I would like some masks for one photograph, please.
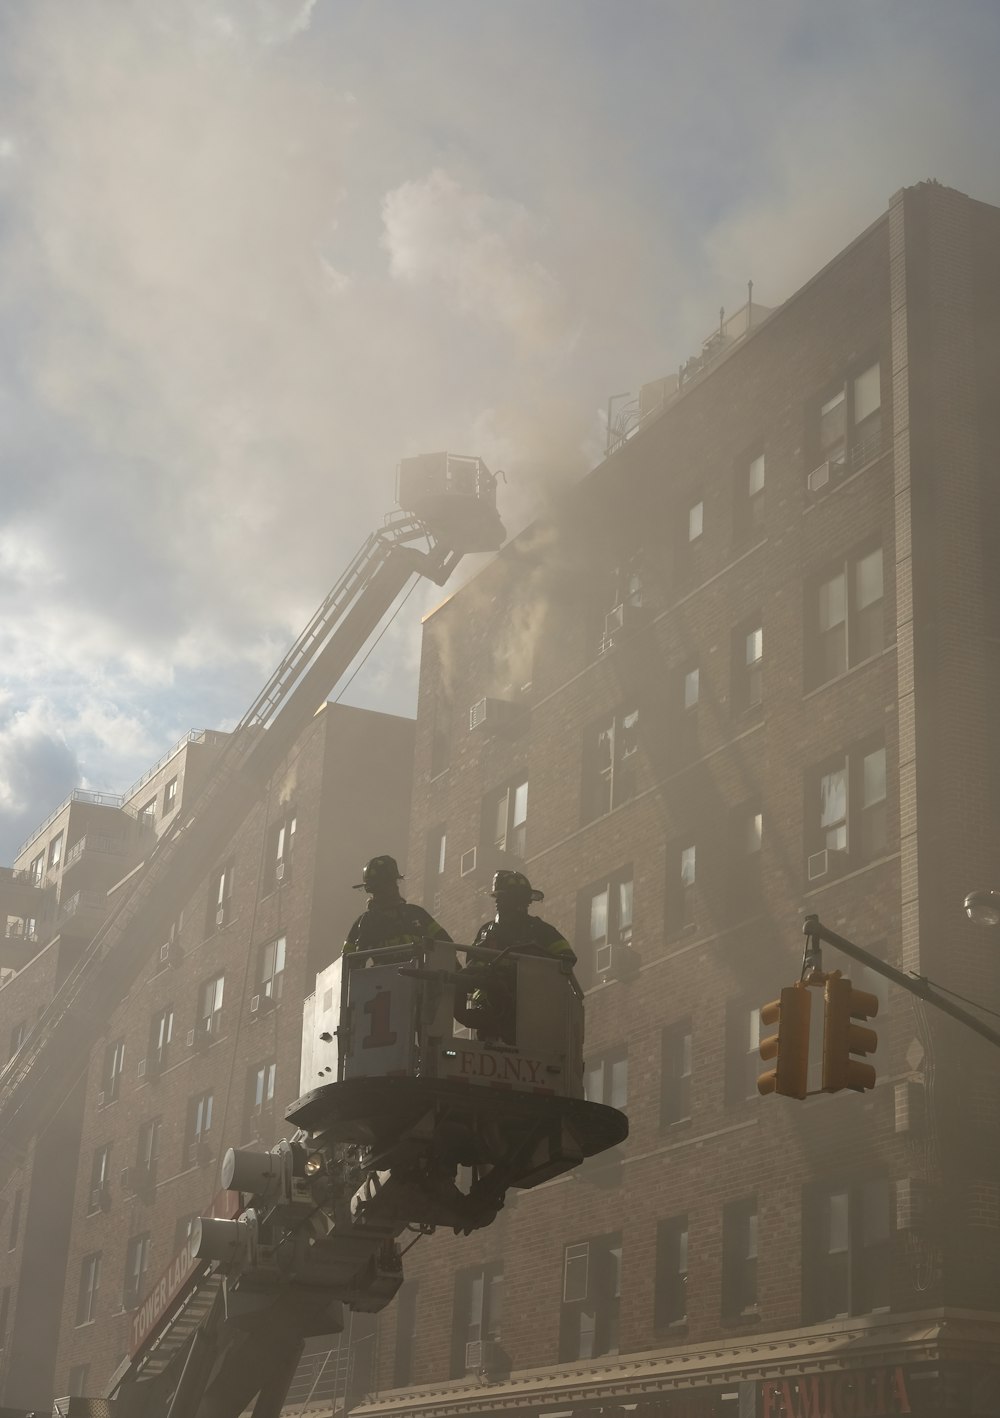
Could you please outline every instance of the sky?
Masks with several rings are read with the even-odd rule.
[[[601,459],[608,397],[674,371],[754,283],[754,302],[776,306],[882,213],[896,189],[929,178],[1000,204],[1000,5],[961,0],[509,0],[0,0],[0,863],[75,786],[120,793],[189,729],[234,724],[353,554],[392,506],[397,460],[436,448],[477,455],[506,472],[501,511],[514,531]],[[408,600],[344,695],[345,701],[401,714],[414,712],[422,615],[442,594],[428,584]]]

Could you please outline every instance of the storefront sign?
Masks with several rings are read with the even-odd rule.
[[[870,1370],[803,1376],[789,1380],[764,1380],[760,1386],[759,1418],[891,1418],[912,1413],[902,1367],[886,1367]]]

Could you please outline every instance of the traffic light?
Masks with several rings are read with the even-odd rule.
[[[807,1097],[810,1021],[810,995],[806,983],[801,982],[782,989],[780,998],[763,1006],[760,1011],[761,1025],[778,1025],[778,1032],[760,1040],[759,1051],[764,1062],[774,1061],[774,1067],[758,1076],[757,1085],[759,1093],[763,1095],[774,1093],[799,1099]]]
[[[876,995],[853,988],[850,980],[835,972],[827,978],[824,988],[824,1024],[822,1086],[824,1091],[833,1092],[848,1088],[861,1092],[875,1087],[876,1073],[873,1065],[851,1057],[856,1054],[864,1055],[876,1052],[878,1040],[876,1032],[851,1021],[866,1020],[878,1014],[879,1002]]]

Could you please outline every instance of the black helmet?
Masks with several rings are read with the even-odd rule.
[[[540,890],[533,888],[525,875],[517,871],[502,869],[495,873],[492,881],[491,894],[498,901],[502,897],[512,901],[522,903],[526,906],[531,903],[539,902],[544,899],[544,894]]]
[[[354,889],[362,889],[370,892],[382,886],[393,884],[402,879],[396,860],[392,856],[386,855],[380,855],[369,860],[363,867],[363,881],[354,885]]]

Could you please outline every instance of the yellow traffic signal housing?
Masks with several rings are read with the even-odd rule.
[[[875,1087],[876,1073],[874,1066],[851,1056],[871,1054],[877,1050],[878,1038],[876,1032],[851,1021],[868,1019],[878,1014],[879,1002],[875,995],[854,988],[849,980],[835,972],[827,978],[824,988],[824,1024],[822,1086],[824,1091],[833,1092],[848,1088],[861,1092]]]
[[[810,994],[804,981],[783,989],[779,999],[764,1005],[760,1011],[761,1025],[778,1025],[778,1033],[761,1039],[759,1046],[760,1057],[766,1062],[773,1061],[774,1067],[758,1076],[757,1085],[760,1095],[774,1093],[802,1100],[807,1096],[810,1024]]]

